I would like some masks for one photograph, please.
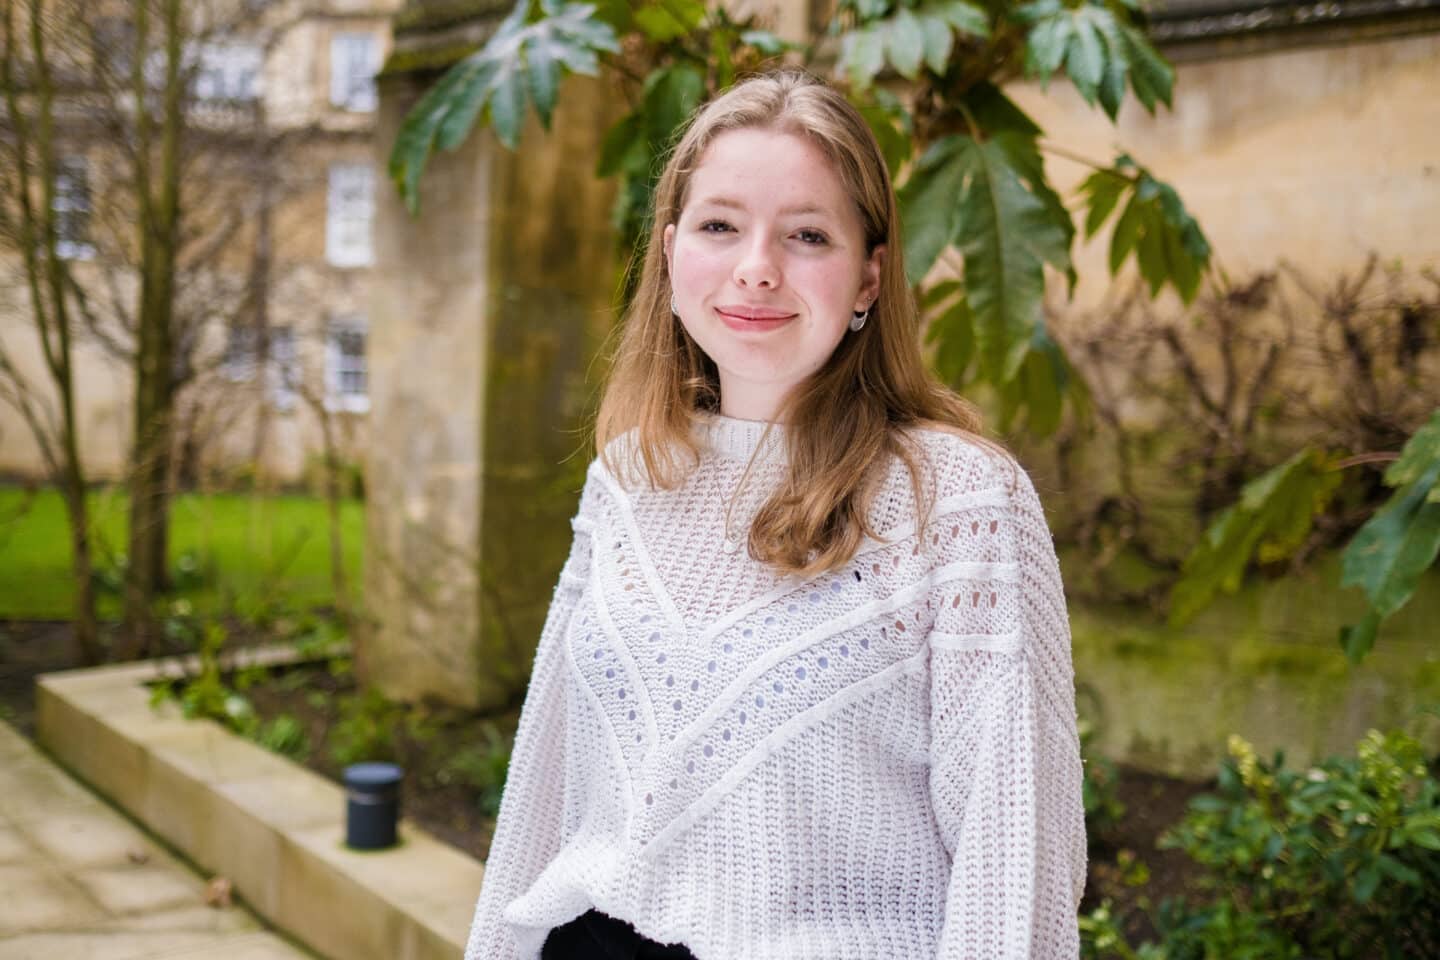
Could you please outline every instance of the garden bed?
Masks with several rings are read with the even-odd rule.
[[[336,668],[311,664],[275,672],[244,691],[265,728],[273,730],[278,720],[295,732],[285,743],[268,744],[338,783],[346,764],[373,759],[397,762],[405,771],[401,794],[401,812],[433,835],[483,861],[487,854],[494,827],[494,818],[519,710],[491,718],[436,704],[402,705],[358,693],[351,674],[337,661]]]
[[[407,771],[402,790],[402,812],[427,831],[482,861],[486,858],[495,823],[494,817],[518,712],[486,717],[435,705],[408,707],[360,696],[348,671],[307,665],[276,672],[244,691],[266,725],[288,717],[303,735],[304,750],[296,750],[292,758],[337,781],[346,762],[379,757],[400,763]],[[1113,794],[1126,812],[1110,826],[1091,837],[1092,847],[1084,910],[1091,910],[1106,900],[1131,917],[1128,932],[1137,941],[1154,935],[1143,912],[1170,897],[1181,896],[1198,870],[1182,852],[1156,848],[1158,836],[1181,818],[1190,799],[1210,785],[1117,766]],[[386,748],[366,754],[361,749],[367,741]]]
[[[489,717],[437,704],[403,705],[360,694],[345,659],[268,670],[228,679],[255,711],[256,740],[338,783],[344,765],[361,760],[392,759],[405,769],[401,800],[403,814],[432,835],[482,861],[486,858],[495,823],[494,816],[519,710]],[[1116,769],[1114,792],[1126,812],[1101,834],[1093,836],[1085,910],[1108,900],[1135,917],[1141,908],[1182,893],[1196,869],[1183,853],[1154,846],[1162,831],[1178,821],[1190,799],[1207,785],[1121,766]],[[34,676],[79,666],[67,623],[34,621],[0,621],[0,714],[28,736],[34,737]],[[1150,933],[1142,918],[1130,933],[1144,937]]]

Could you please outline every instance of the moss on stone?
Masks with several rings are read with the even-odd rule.
[[[480,48],[480,44],[460,42],[432,48],[423,48],[395,51],[390,53],[377,77],[383,79],[395,76],[442,71]]]
[[[513,0],[413,0],[395,16],[393,23],[396,35],[410,32],[442,29],[475,21],[500,21],[513,8]]]
[[[1240,733],[1267,753],[1279,748],[1302,764],[1345,749],[1369,728],[1410,727],[1423,709],[1440,703],[1440,654],[1434,653],[1431,625],[1440,614],[1440,574],[1427,575],[1411,604],[1388,622],[1374,651],[1357,667],[1346,661],[1335,638],[1340,624],[1358,617],[1361,599],[1354,591],[1337,591],[1338,555],[1325,556],[1307,574],[1247,584],[1238,595],[1220,597],[1188,626],[1172,628],[1159,617],[1118,605],[1071,604],[1071,627],[1080,708],[1097,728],[1096,749],[1110,758],[1167,773],[1201,777],[1212,774],[1230,733]],[[1430,749],[1440,749],[1440,725],[1418,732]]]

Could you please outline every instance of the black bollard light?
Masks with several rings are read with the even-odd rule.
[[[347,812],[346,845],[356,850],[378,850],[394,846],[397,839],[397,824],[399,813],[399,788],[403,771],[396,764],[372,762],[349,765],[344,771],[343,779],[347,789]]]

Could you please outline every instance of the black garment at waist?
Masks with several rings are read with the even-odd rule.
[[[688,949],[678,944],[670,945],[658,943],[642,936],[628,923],[593,909],[569,922],[551,930],[542,948],[541,960],[696,960]]]

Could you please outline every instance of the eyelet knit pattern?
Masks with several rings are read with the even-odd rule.
[[[927,523],[919,526],[908,470],[896,462],[870,508],[874,538],[843,568],[807,581],[778,575],[740,550],[722,549],[727,531],[743,545],[754,513],[785,472],[783,433],[719,416],[703,426],[706,454],[683,486],[670,492],[626,485],[592,463],[574,524],[575,538],[541,636],[465,960],[536,959],[548,931],[593,907],[627,921],[656,942],[682,942],[701,960],[760,960],[1074,958],[1079,952],[1076,913],[1084,882],[1086,850],[1068,624],[1056,559],[1040,505],[1028,478],[1013,462],[947,432],[917,432],[931,504]]]

